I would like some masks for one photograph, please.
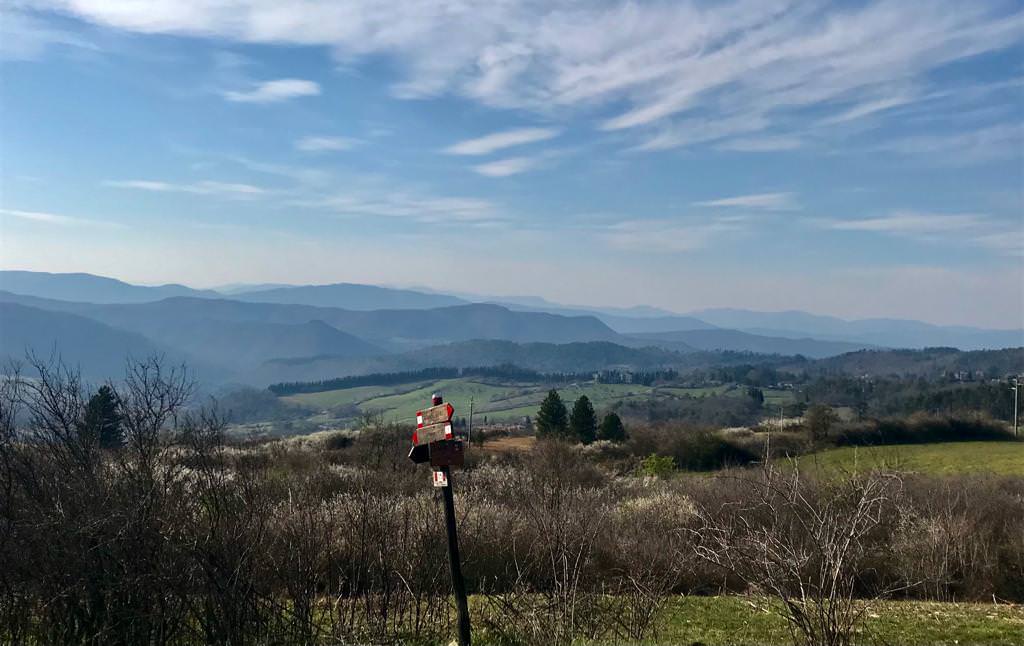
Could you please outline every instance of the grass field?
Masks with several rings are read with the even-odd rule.
[[[474,403],[474,410],[480,422],[484,416],[495,422],[519,420],[526,416],[534,416],[551,385],[539,383],[524,383],[504,384],[471,378],[458,378],[387,386],[367,386],[287,396],[284,401],[322,411],[341,411],[355,406],[361,411],[382,412],[386,420],[411,421],[416,411],[426,406],[432,392],[439,392],[456,407],[456,416],[467,416],[471,397]],[[746,388],[726,385],[700,388],[664,387],[655,388],[636,384],[606,384],[586,382],[577,384],[559,384],[556,389],[569,407],[580,395],[586,395],[599,412],[620,401],[643,400],[653,397],[703,397],[723,395],[733,397],[746,397]],[[766,407],[792,402],[792,392],[764,390]]]
[[[1024,628],[1024,606],[1009,604],[924,602],[918,601],[886,601],[872,604],[856,632],[855,643],[867,645],[932,646],[1020,646]],[[574,644],[600,646],[633,644],[647,646],[689,645],[716,646],[788,646],[793,643],[786,622],[781,616],[754,603],[754,599],[741,596],[676,596],[666,601],[658,613],[655,632],[642,642],[576,640]],[[487,611],[479,598],[471,598],[470,603],[474,624],[473,642],[486,645],[498,643],[489,633],[480,615]]]
[[[799,463],[802,469],[827,473],[852,472],[883,468],[903,471],[936,474],[991,473],[1003,475],[1024,475],[1024,442],[955,442],[913,445],[896,445],[872,447],[847,447],[823,451],[801,457]]]
[[[439,392],[456,408],[456,416],[468,416],[471,397],[473,399],[475,415],[480,419],[486,415],[489,421],[512,420],[534,415],[551,386],[544,384],[503,384],[487,383],[470,378],[457,378],[395,386],[370,386],[287,396],[285,401],[321,410],[356,406],[362,411],[381,411],[387,420],[411,421],[417,410],[427,406],[432,393]],[[599,411],[617,401],[649,397],[653,389],[643,385],[583,383],[576,385],[558,385],[557,390],[568,406],[581,395],[587,395]]]
[[[955,645],[1018,646],[1024,642],[1024,607],[1017,605],[967,604],[899,601],[881,603],[867,614],[857,643],[870,644],[898,644],[902,646]],[[652,644],[686,644],[701,643],[707,646],[746,645],[782,645],[791,643],[785,623],[779,616],[759,610],[748,600],[742,597],[691,597],[673,598],[664,610],[660,629]]]

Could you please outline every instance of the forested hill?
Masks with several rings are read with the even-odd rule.
[[[933,377],[960,372],[970,373],[971,378],[999,378],[1007,375],[1024,373],[1024,347],[997,350],[961,351],[954,348],[929,348],[921,350],[863,350],[793,366],[783,366],[787,370],[802,371],[814,376],[842,374],[860,376],[916,376]]]

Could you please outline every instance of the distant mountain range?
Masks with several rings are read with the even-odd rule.
[[[940,326],[913,320],[887,319],[867,319],[848,321],[834,317],[811,314],[802,311],[760,312],[738,309],[708,309],[691,313],[692,315],[715,326],[739,330],[754,334],[793,338],[804,338],[808,337],[898,348],[955,347],[964,350],[1005,348],[1024,346],[1024,329],[991,330],[962,326]]]
[[[693,349],[745,351],[767,354],[792,355],[802,355],[809,358],[822,358],[863,349],[865,345],[841,341],[829,341],[807,338],[798,339],[751,334],[736,330],[716,329],[700,329],[672,332],[662,332],[631,335],[648,344],[673,349],[677,348],[680,343]]]
[[[880,319],[853,321],[798,312],[769,313],[722,309],[679,315],[652,308],[601,309],[560,306],[538,298],[519,298],[503,303],[469,302],[462,296],[352,284],[309,286],[230,286],[231,295],[179,285],[140,286],[90,274],[53,274],[2,270],[0,280],[0,356],[20,358],[28,347],[46,351],[55,348],[95,374],[106,375],[113,366],[121,367],[125,354],[163,353],[201,368],[211,379],[280,380],[342,376],[322,373],[333,369],[349,373],[416,368],[453,362],[459,365],[487,365],[509,362],[540,370],[568,371],[657,365],[701,352],[743,352],[823,358],[858,350],[894,346],[916,347],[938,345],[973,348],[1024,346],[1024,332],[936,326],[921,322]]]
[[[169,284],[157,286],[141,286],[129,284],[115,279],[84,273],[51,273],[7,270],[0,272],[0,290],[18,294],[51,299],[97,303],[142,303],[178,296],[209,297],[221,297],[219,293],[208,290],[199,290],[176,284]]]

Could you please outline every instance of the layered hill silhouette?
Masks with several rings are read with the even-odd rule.
[[[211,378],[252,382],[309,379],[444,365],[465,366],[513,363],[537,370],[570,372],[616,368],[644,369],[691,363],[695,354],[740,352],[825,358],[863,349],[878,349],[886,338],[905,337],[910,347],[929,345],[932,339],[956,338],[987,347],[1024,346],[1024,332],[942,327],[914,321],[874,320],[850,321],[798,312],[761,313],[744,310],[706,310],[693,316],[671,314],[654,308],[571,308],[532,298],[507,305],[466,301],[459,296],[350,284],[256,288],[233,287],[232,296],[178,285],[147,287],[93,275],[0,271],[0,302],[7,304],[0,312],[0,355],[18,358],[28,347],[44,354],[55,348],[65,357],[75,357],[89,373],[116,375],[126,355],[159,352],[201,367]]]

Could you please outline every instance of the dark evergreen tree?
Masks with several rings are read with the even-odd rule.
[[[590,444],[596,439],[597,427],[597,419],[592,405],[589,399],[586,395],[581,395],[576,401],[570,416],[569,429],[569,437],[584,444]]]
[[[754,401],[756,405],[763,406],[765,398],[763,392],[761,388],[754,387],[750,387],[747,391],[749,397]]]
[[[566,437],[568,429],[568,413],[556,389],[551,389],[543,401],[537,414],[535,422],[535,426],[538,437],[545,437],[562,439]]]
[[[598,439],[605,440],[616,443],[624,442],[627,438],[626,430],[620,417],[615,412],[609,412],[603,419],[598,430]]]
[[[116,448],[122,446],[124,441],[120,415],[118,411],[118,401],[113,389],[108,386],[104,385],[92,396],[87,404],[80,431],[83,435],[96,442],[103,448]]]

